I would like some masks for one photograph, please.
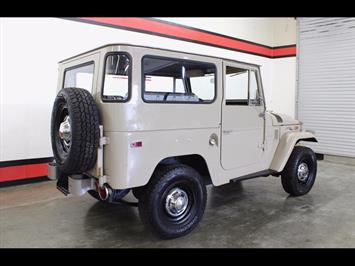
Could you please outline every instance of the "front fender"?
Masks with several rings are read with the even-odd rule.
[[[285,166],[292,151],[297,142],[301,140],[303,141],[318,142],[313,134],[309,132],[287,132],[282,136],[280,140],[272,161],[270,167],[270,169],[275,171],[277,172],[281,172]]]

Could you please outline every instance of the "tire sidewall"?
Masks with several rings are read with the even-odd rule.
[[[58,93],[53,106],[51,121],[51,133],[52,151],[58,167],[61,171],[67,174],[80,174],[91,169],[95,165],[97,156],[97,148],[99,144],[99,113],[94,99],[90,92],[80,88],[64,88],[58,92]],[[66,156],[63,156],[63,149],[60,145],[59,128],[63,118],[62,111],[64,105],[67,110],[70,119],[71,135],[71,143]]]
[[[310,149],[306,147],[296,147],[298,148],[298,152],[296,156],[292,166],[290,178],[292,179],[290,183],[291,183],[291,187],[294,194],[299,195],[303,195],[309,192],[313,186],[313,185],[315,181],[317,169],[317,163],[316,158],[314,152]],[[308,167],[309,171],[308,177],[306,181],[301,183],[298,179],[298,168],[301,163],[306,163]]]
[[[61,168],[65,168],[65,164],[71,160],[72,160],[71,155],[71,146],[67,156],[63,161],[62,156],[58,150],[57,146],[59,139],[59,135],[58,133],[60,124],[62,108],[63,104],[68,110],[68,114],[72,122],[71,123],[72,130],[73,132],[77,129],[73,129],[77,124],[72,114],[70,99],[67,95],[65,90],[61,90],[56,97],[52,112],[51,125],[52,131],[51,129],[52,147],[53,153],[56,160],[57,165]],[[75,134],[72,134],[71,138],[71,143],[73,144],[75,140]]]
[[[152,184],[152,189],[148,189],[145,194],[146,195],[140,199],[145,202],[141,206],[144,208],[148,207],[150,213],[148,214],[149,218],[148,222],[160,238],[170,238],[179,237],[187,234],[195,228],[203,215],[206,203],[206,189],[202,179],[198,173],[195,170],[188,167],[177,167],[167,172],[154,184]],[[172,221],[164,208],[165,201],[167,193],[174,187],[181,187],[188,193],[191,204],[189,214],[177,223]],[[190,191],[186,191],[186,186],[189,186]]]

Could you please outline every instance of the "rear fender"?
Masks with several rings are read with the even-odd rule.
[[[270,169],[275,171],[277,172],[281,172],[284,168],[291,154],[294,147],[298,142],[302,140],[303,141],[318,142],[314,135],[312,133],[308,132],[287,132],[282,136],[280,140],[272,161],[270,168]]]

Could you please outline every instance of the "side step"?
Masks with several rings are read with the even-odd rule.
[[[278,174],[278,172],[273,170],[268,169],[266,170],[265,170],[250,174],[235,178],[231,179],[230,182],[231,183],[237,182],[238,181],[250,179],[260,177],[266,177],[270,175],[277,176]]]

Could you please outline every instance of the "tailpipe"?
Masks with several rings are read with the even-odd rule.
[[[97,182],[96,184],[97,191],[99,195],[99,196],[102,201],[113,202],[118,202],[125,196],[129,193],[130,189],[113,189],[107,184],[106,183],[102,186],[100,186]]]
[[[101,200],[106,201],[110,198],[110,195],[112,195],[112,190],[109,186],[105,184],[103,186],[99,186],[97,183],[97,191]]]

